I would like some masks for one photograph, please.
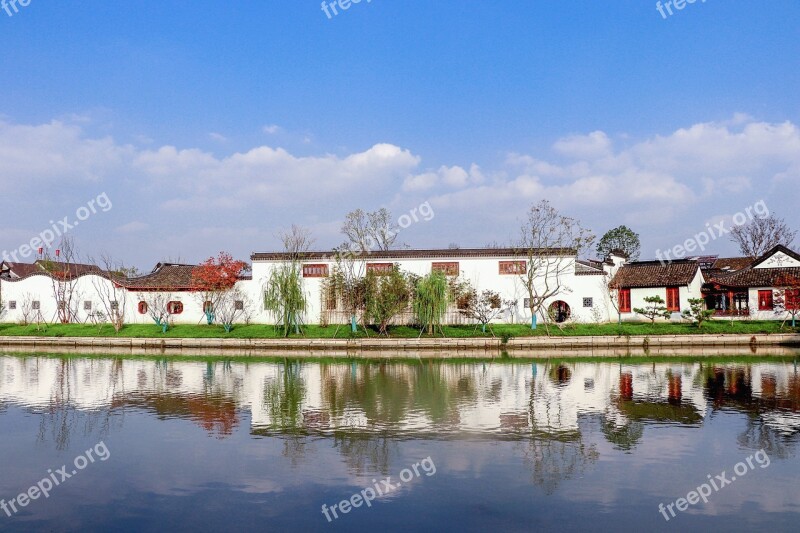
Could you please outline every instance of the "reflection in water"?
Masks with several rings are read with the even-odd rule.
[[[603,362],[396,362],[208,361],[204,360],[0,357],[0,426],[7,438],[0,440],[0,452],[26,463],[6,462],[0,481],[0,498],[27,486],[47,467],[60,464],[104,439],[115,455],[104,468],[119,468],[106,478],[99,468],[63,490],[63,507],[37,506],[46,530],[89,499],[71,518],[86,521],[98,509],[109,509],[109,524],[117,511],[147,521],[154,508],[186,529],[217,530],[268,522],[276,531],[302,522],[301,530],[329,527],[316,513],[321,502],[339,501],[379,477],[397,476],[400,470],[430,455],[439,469],[436,476],[396,493],[397,501],[417,501],[414,512],[381,503],[370,512],[348,517],[354,529],[370,529],[436,513],[448,518],[426,529],[477,529],[498,517],[515,523],[507,529],[528,530],[549,513],[553,525],[565,515],[582,521],[583,529],[607,529],[610,513],[637,513],[620,530],[659,529],[657,505],[698,485],[707,473],[729,469],[748,454],[761,449],[781,465],[736,486],[694,515],[680,516],[694,530],[715,529],[725,517],[728,529],[745,529],[738,514],[745,506],[758,507],[777,530],[783,530],[797,508],[790,490],[798,473],[794,457],[800,434],[800,378],[795,364],[774,359],[750,363],[704,361],[631,363],[619,360]],[[12,525],[20,531],[35,529],[21,517]]]
[[[612,363],[535,363],[530,371],[526,365],[486,363],[454,364],[431,362],[409,363],[306,363],[297,361],[246,363],[226,361],[197,362],[172,360],[97,359],[26,357],[1,357],[0,362],[0,405],[11,402],[41,414],[42,432],[59,444],[68,442],[71,432],[84,430],[80,425],[109,426],[108,412],[123,413],[129,409],[147,410],[162,418],[187,418],[220,439],[231,435],[241,423],[241,411],[249,412],[251,434],[405,435],[417,438],[445,437],[452,438],[487,435],[514,440],[533,437],[569,442],[581,441],[581,417],[593,417],[601,422],[602,432],[613,445],[628,451],[641,440],[645,423],[701,425],[710,411],[735,410],[747,414],[754,427],[791,439],[800,431],[800,378],[793,363],[779,362],[748,364],[658,363],[639,365]],[[76,413],[96,414],[79,422]]]
[[[583,426],[591,420],[614,449],[630,452],[644,440],[646,425],[663,424],[698,427],[712,412],[733,410],[747,415],[747,427],[738,440],[746,449],[762,449],[778,457],[790,457],[800,429],[800,378],[793,363],[777,362],[750,364],[664,363],[633,364],[617,363],[452,364],[432,362],[406,363],[305,363],[297,361],[244,363],[225,361],[198,362],[160,359],[156,360],[0,357],[0,404],[21,405],[40,416],[39,441],[50,439],[63,450],[74,433],[106,435],[123,422],[126,411],[143,410],[163,419],[187,419],[218,439],[229,438],[245,420],[241,413],[249,413],[249,432],[256,436],[281,436],[286,457],[300,462],[309,444],[307,435],[330,436],[352,472],[388,471],[395,438],[516,440],[536,483],[553,490],[559,482],[587,469],[599,457],[595,446],[586,442]]]

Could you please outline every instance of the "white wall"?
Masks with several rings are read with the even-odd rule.
[[[40,320],[49,323],[58,322],[56,298],[53,286],[54,282],[49,276],[43,274],[31,276],[21,280],[0,280],[0,293],[5,309],[0,321],[8,323],[20,323],[23,319],[23,304],[26,299],[40,301]],[[82,276],[70,282],[72,307],[79,323],[92,323],[89,314],[98,311],[108,314],[102,301],[112,294],[110,281],[102,277],[90,274]],[[169,300],[182,302],[185,310],[179,315],[172,315],[172,323],[187,324],[204,323],[205,319],[200,298],[193,292],[172,292]],[[135,291],[124,291],[117,289],[117,294],[124,309],[126,324],[149,324],[153,322],[149,314],[138,313],[139,293]],[[252,301],[252,281],[239,281],[237,285]],[[84,309],[84,302],[91,302],[91,311]],[[36,323],[36,311],[28,320]],[[10,309],[11,302],[16,302],[16,309]],[[255,309],[256,305],[251,302],[250,308]]]
[[[524,300],[527,296],[527,291],[518,275],[500,275],[499,270],[499,261],[521,260],[517,257],[496,256],[491,257],[451,259],[433,258],[421,258],[397,260],[385,259],[378,259],[367,261],[377,263],[397,263],[402,270],[422,276],[430,273],[433,262],[451,262],[458,261],[462,278],[466,279],[479,291],[488,289],[498,292],[505,300],[517,300],[517,304],[512,313],[504,317],[501,321],[508,322],[526,323],[530,321],[530,313],[524,306]],[[561,258],[566,269],[571,273],[562,277],[561,283],[564,287],[560,294],[548,301],[547,305],[556,300],[563,300],[571,307],[573,319],[580,322],[589,322],[593,320],[591,309],[583,308],[583,297],[591,297],[607,319],[611,316],[608,310],[608,296],[603,287],[604,276],[575,276],[574,271],[574,258]],[[304,321],[311,324],[320,323],[321,311],[321,297],[320,290],[323,280],[319,278],[304,278],[303,282],[309,305]],[[252,263],[253,280],[256,291],[265,286],[271,271],[280,263],[275,261],[257,260]],[[331,274],[336,263],[332,259],[307,261],[313,264],[327,264]],[[272,321],[271,317],[266,316],[262,311],[259,321]],[[263,310],[263,304],[259,299],[259,309]]]

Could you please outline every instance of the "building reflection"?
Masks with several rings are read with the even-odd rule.
[[[0,362],[0,409],[5,404],[21,406],[41,415],[43,436],[63,444],[91,416],[95,425],[109,424],[109,416],[140,409],[161,418],[186,418],[216,438],[227,438],[244,425],[255,435],[277,435],[287,438],[286,456],[302,457],[302,440],[291,443],[289,438],[310,435],[332,436],[356,469],[388,464],[389,438],[455,439],[486,436],[528,443],[525,453],[534,459],[546,456],[545,442],[569,445],[556,453],[576,453],[588,463],[595,452],[585,441],[583,425],[595,421],[606,439],[616,450],[631,451],[645,438],[644,426],[653,424],[700,425],[714,410],[736,410],[746,414],[749,426],[741,442],[788,447],[800,432],[800,378],[794,363],[778,361],[748,364],[658,362],[645,364],[560,362],[504,363],[307,363],[292,361],[247,363],[224,361],[202,362],[178,360],[21,357],[1,357]]]

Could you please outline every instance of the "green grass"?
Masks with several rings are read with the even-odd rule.
[[[282,338],[281,332],[272,325],[238,325],[228,334],[218,325],[175,325],[164,334],[156,325],[127,325],[117,334],[110,325],[51,324],[38,327],[34,325],[24,326],[13,324],[0,324],[0,336],[93,337],[178,338]],[[553,326],[549,326],[549,334],[553,336],[645,336],[687,334],[750,334],[797,333],[800,329],[786,326],[782,329],[779,321],[738,321],[720,320],[705,323],[701,329],[693,325],[668,323],[578,324],[566,326],[563,330]],[[358,334],[351,334],[349,325],[339,327],[327,326],[310,325],[304,328],[304,336],[291,335],[291,338],[313,338],[318,339],[335,338],[352,338],[377,337],[377,331],[371,330],[368,335],[361,328]],[[544,336],[548,334],[547,328],[541,325],[535,330],[524,324],[497,324],[492,327],[497,338]],[[444,326],[443,331],[445,336],[450,338],[491,337],[491,333],[483,334],[472,326]],[[391,338],[417,338],[420,330],[407,326],[393,326],[389,331]]]

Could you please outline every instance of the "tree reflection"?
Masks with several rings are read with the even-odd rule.
[[[280,365],[281,369],[278,378],[267,380],[264,386],[264,401],[270,420],[270,428],[290,432],[299,430],[302,417],[302,405],[306,392],[306,387],[301,374],[301,366],[299,362],[288,362]]]
[[[531,471],[533,483],[542,488],[546,494],[553,494],[561,483],[581,474],[597,461],[599,455],[594,444],[586,444],[581,439],[570,441],[556,439],[549,435],[532,435],[530,439],[520,443],[524,462]]]
[[[640,421],[636,420],[627,422],[621,425],[619,425],[614,421],[604,416],[601,425],[601,430],[607,441],[613,445],[615,449],[629,452],[637,446],[643,437],[644,431],[644,424]]]
[[[397,452],[397,442],[389,436],[373,436],[338,433],[334,435],[334,446],[345,459],[348,469],[355,474],[362,475],[368,472],[379,472],[384,475],[390,475],[391,454]]]

